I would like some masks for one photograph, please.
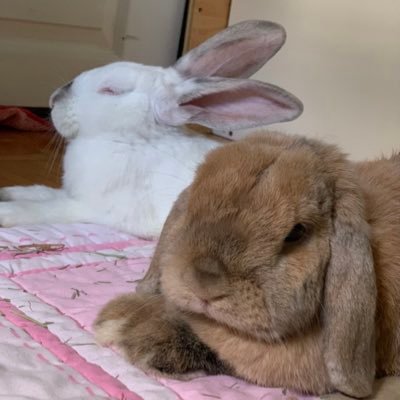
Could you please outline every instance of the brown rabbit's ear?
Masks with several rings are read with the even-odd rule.
[[[324,307],[324,354],[327,371],[333,386],[342,393],[355,397],[364,397],[371,394],[375,373],[375,329],[376,285],[373,259],[369,239],[369,230],[364,214],[363,198],[355,183],[343,178],[341,182],[337,182],[334,230],[331,240],[331,259],[326,273]]]
[[[160,293],[160,275],[161,277],[160,265],[163,254],[168,253],[168,248],[176,236],[176,232],[182,224],[182,215],[187,206],[189,194],[189,188],[186,188],[179,196],[175,202],[168,216],[164,225],[150,266],[145,276],[138,284],[135,292],[147,294],[151,294]]]

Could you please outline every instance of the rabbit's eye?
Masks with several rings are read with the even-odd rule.
[[[299,241],[305,237],[307,233],[307,229],[304,225],[299,223],[295,225],[286,237],[285,239],[285,243],[294,243]]]
[[[101,94],[115,96],[121,95],[125,93],[131,92],[134,89],[129,88],[125,89],[120,88],[116,88],[108,86],[102,88],[97,91]]]
[[[117,90],[110,87],[103,87],[105,88],[101,88],[99,91],[100,94],[111,95],[116,95],[120,94],[120,91]]]

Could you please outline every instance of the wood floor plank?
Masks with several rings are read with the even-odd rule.
[[[57,139],[54,133],[50,132],[24,132],[8,130],[3,130],[0,130],[0,187],[15,185],[20,185],[43,184],[54,187],[59,187],[61,183],[61,166],[63,150],[64,145],[60,143],[57,154],[55,154],[56,146],[61,138]]]

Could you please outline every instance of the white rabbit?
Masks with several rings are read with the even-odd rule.
[[[8,187],[0,190],[0,214],[0,226],[10,226],[22,224],[84,222],[106,224],[142,237],[151,238],[157,237],[174,201],[182,190],[191,183],[196,168],[208,151],[220,143],[216,136],[194,133],[183,126],[188,123],[200,124],[216,130],[228,130],[254,127],[294,119],[302,112],[302,104],[298,99],[278,87],[257,81],[245,79],[256,71],[279,50],[285,40],[285,31],[279,24],[263,21],[246,21],[227,28],[185,55],[169,68],[146,66],[129,62],[118,62],[85,72],[54,92],[50,99],[51,116],[56,129],[68,142],[64,159],[63,185],[59,190],[37,185],[25,187]]]

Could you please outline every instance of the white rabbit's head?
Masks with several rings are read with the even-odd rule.
[[[129,62],[117,62],[82,73],[72,81],[54,92],[50,99],[51,115],[56,128],[67,140],[77,136],[96,137],[102,136],[132,140],[138,136],[148,137],[165,133],[169,126],[180,126],[189,123],[196,123],[218,130],[228,130],[254,127],[294,119],[302,112],[302,104],[298,99],[282,89],[272,85],[252,80],[246,79],[265,64],[279,49],[285,41],[285,30],[279,25],[265,21],[246,21],[230,27],[214,36],[179,59],[173,66],[166,68],[147,66]]]
[[[151,101],[152,95],[165,75],[165,70],[161,68],[148,66],[127,62],[117,62],[82,73],[69,83],[55,91],[49,101],[52,108],[52,119],[55,126],[60,133],[67,138],[72,138],[78,135],[87,136],[115,135],[120,136],[126,134],[132,135],[132,131],[136,131],[144,125],[154,124],[154,118],[151,118]],[[147,126],[147,130],[151,129],[151,126]]]

